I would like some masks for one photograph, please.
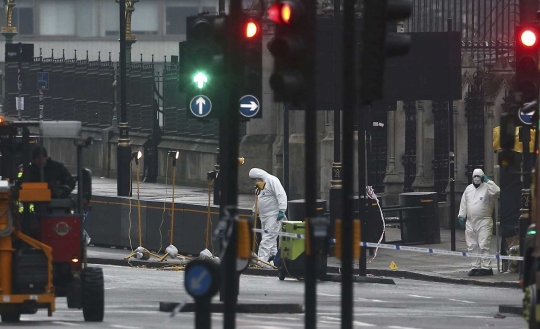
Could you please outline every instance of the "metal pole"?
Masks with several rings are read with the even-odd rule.
[[[342,191],[342,183],[341,174],[342,170],[341,157],[341,99],[341,91],[342,67],[340,66],[342,53],[341,50],[341,19],[340,0],[334,0],[334,9],[333,13],[334,17],[333,27],[334,31],[334,78],[333,82],[334,86],[334,121],[334,160],[332,164],[330,195],[330,223],[329,234],[330,238],[334,237],[335,220],[341,217],[342,209],[341,205]]]
[[[519,139],[522,143],[523,150],[522,157],[522,176],[523,184],[520,213],[519,224],[519,236],[520,256],[524,256],[525,240],[526,231],[530,223],[529,214],[531,179],[531,174],[530,149],[529,145],[531,140],[530,135],[531,130],[529,126],[524,126],[520,128]],[[520,272],[522,275],[523,269],[523,262],[521,262]]]
[[[316,93],[315,76],[316,65],[315,61],[316,47],[316,2],[311,0],[304,0],[306,19],[303,30],[306,44],[306,53],[309,54],[304,60],[306,69],[305,71],[306,87],[304,96],[305,106],[305,194],[306,232],[308,232],[311,220],[317,216],[316,204],[317,194],[317,122],[315,97]],[[305,278],[305,328],[315,329],[317,325],[317,320],[316,316],[317,312],[317,262],[318,256],[312,252],[306,253],[305,264],[306,275]],[[307,245],[313,241],[306,241],[306,248],[313,249],[312,247]]]
[[[218,3],[218,13],[221,14],[225,12],[225,0],[219,0]]]
[[[341,233],[342,237],[341,258],[341,273],[342,277],[341,288],[341,329],[351,329],[353,320],[353,298],[354,294],[353,287],[353,221],[354,211],[353,207],[354,191],[354,126],[356,114],[356,74],[343,74],[343,135],[342,204],[342,222]],[[351,43],[355,44],[355,21],[354,0],[343,0],[343,63],[343,71],[356,72],[355,47],[347,47]],[[362,144],[364,140],[364,133],[359,128],[358,135],[358,144]],[[359,204],[363,203],[362,190],[360,190]],[[360,171],[359,180],[363,181],[364,174]]]
[[[77,198],[77,206],[78,214],[82,214],[82,201],[83,189],[82,168],[82,146],[77,146],[77,176],[78,180],[77,185],[78,185]]]
[[[131,149],[129,135],[129,128],[127,120],[127,108],[126,67],[126,0],[120,0],[120,56],[120,117],[118,146],[117,149],[117,196],[130,196],[130,165]]]
[[[284,133],[283,149],[284,155],[283,153],[284,161],[283,166],[284,170],[283,174],[284,178],[284,187],[287,197],[289,194],[289,186],[290,176],[289,178],[290,173],[289,166],[290,162],[289,155],[289,141],[290,137],[289,120],[289,109],[288,104],[284,104],[283,115],[283,125]],[[288,208],[287,211],[288,213]]]
[[[17,56],[18,62],[18,99],[21,99],[22,95],[22,80],[21,76],[22,72],[22,44],[20,41],[18,44],[18,52]],[[21,111],[24,108],[17,106],[17,109],[18,121],[22,121],[22,115]]]
[[[454,251],[456,250],[456,239],[455,232],[456,234],[455,193],[455,179],[454,175],[455,165],[455,156],[454,133],[454,124],[453,101],[452,99],[448,99],[448,111],[449,151],[449,173],[450,195],[450,217],[451,239],[451,250]],[[450,44],[450,34],[452,31],[452,20],[451,18],[447,20],[448,41]],[[450,60],[448,61],[449,69],[451,70],[450,64],[451,64]],[[451,85],[451,80],[447,82]]]
[[[230,0],[229,15],[228,48],[225,54],[226,72],[226,77],[229,86],[228,93],[225,98],[225,106],[222,112],[220,128],[224,127],[222,144],[220,140],[220,167],[221,175],[220,186],[222,194],[220,202],[224,203],[225,220],[227,220],[226,233],[225,237],[227,245],[224,251],[225,258],[222,262],[224,306],[224,329],[235,329],[238,283],[236,270],[237,238],[236,222],[237,218],[238,185],[239,121],[238,100],[241,94],[240,77],[237,73],[242,66],[240,53],[241,41],[237,36],[241,34],[242,0]]]

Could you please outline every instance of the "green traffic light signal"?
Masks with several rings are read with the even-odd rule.
[[[198,85],[196,86],[200,89],[204,88],[205,83],[209,82],[208,81],[208,77],[204,74],[205,73],[199,72],[194,76],[193,81]]]

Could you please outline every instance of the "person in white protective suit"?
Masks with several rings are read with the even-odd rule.
[[[490,245],[493,227],[492,213],[493,213],[495,202],[501,189],[492,181],[487,177],[481,169],[475,169],[473,172],[473,184],[470,184],[465,190],[462,197],[458,218],[460,224],[463,228],[466,219],[465,232],[466,242],[468,246],[468,251],[472,253],[483,254],[489,255],[490,251]],[[476,276],[493,275],[491,264],[491,258],[476,258],[472,264],[473,268],[468,273],[469,276]]]
[[[278,178],[258,168],[252,168],[249,173],[249,177],[256,182],[265,182],[264,188],[260,193],[258,197],[258,210],[263,231],[267,229],[268,233],[263,233],[258,252],[258,258],[263,261],[270,262],[277,253],[277,234],[280,230],[281,220],[286,219],[285,214],[287,207],[287,196],[283,187]],[[252,221],[255,221],[255,205],[253,206]]]

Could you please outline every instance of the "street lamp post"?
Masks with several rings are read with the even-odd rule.
[[[131,62],[131,46],[136,41],[136,37],[131,32],[131,19],[134,9],[134,4],[139,0],[116,0],[120,5],[119,16],[120,14],[120,107],[120,112],[119,135],[117,150],[117,196],[130,196],[130,172],[131,148],[129,134],[129,128],[127,118],[127,95],[126,80],[127,62]]]

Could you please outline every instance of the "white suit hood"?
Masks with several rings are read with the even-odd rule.
[[[480,177],[484,175],[484,173],[482,169],[475,169],[473,172],[472,176],[474,177],[475,176],[480,176]]]
[[[287,197],[285,191],[278,178],[259,168],[252,168],[249,173],[249,177],[252,179],[261,179],[266,183],[264,188],[258,196],[258,209],[262,221],[269,217],[276,217],[280,210],[281,211],[285,212],[287,208]]]

